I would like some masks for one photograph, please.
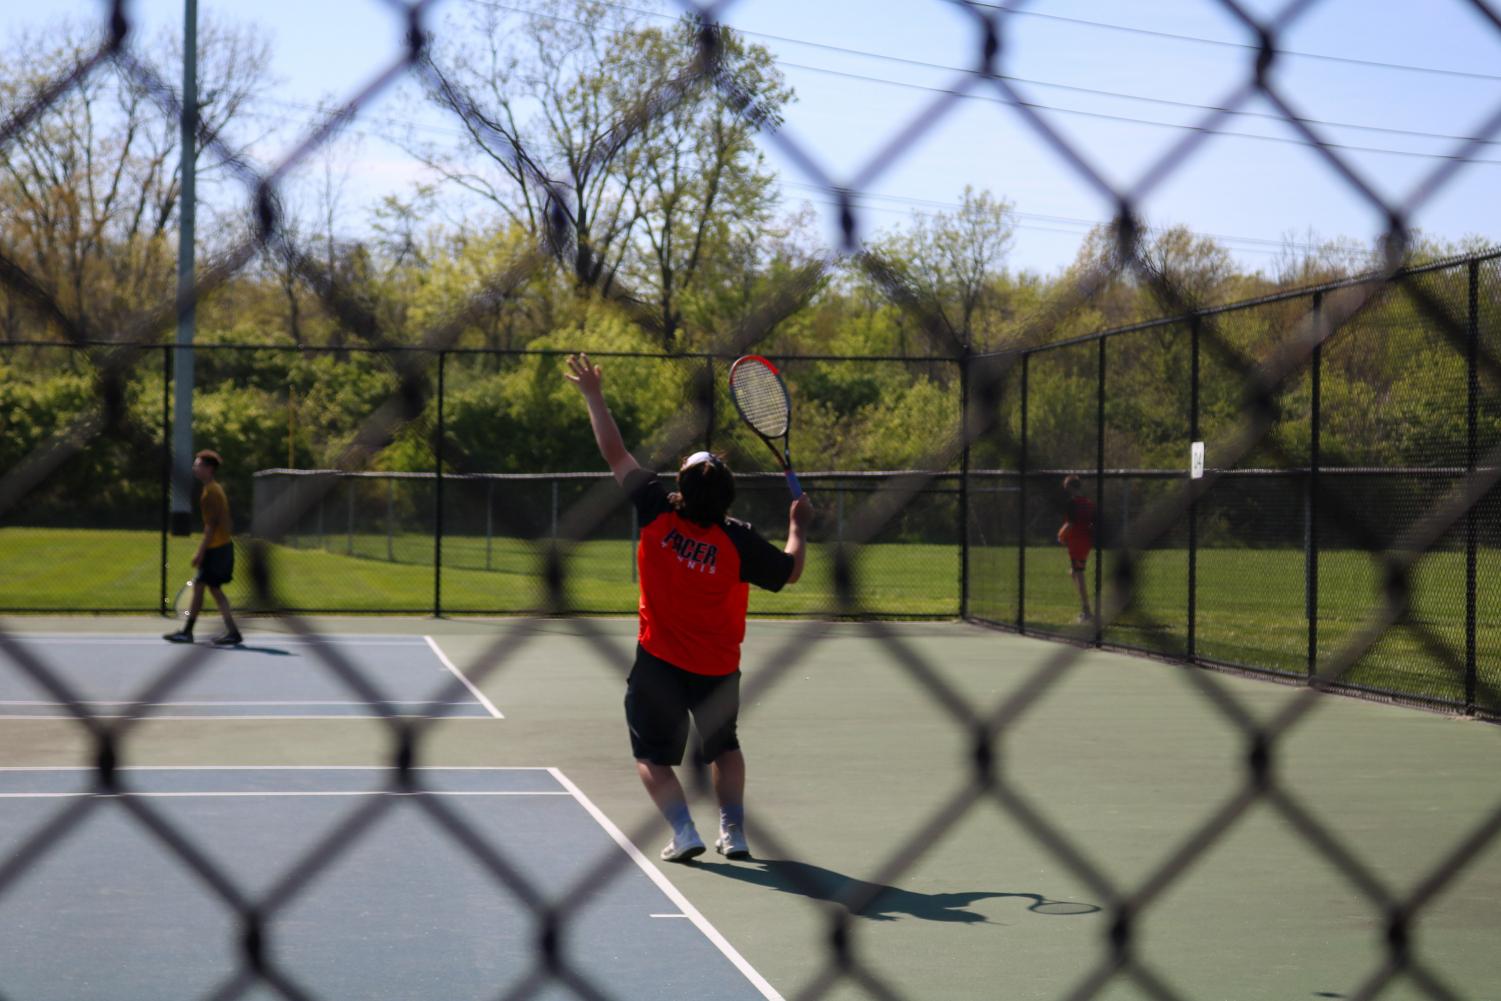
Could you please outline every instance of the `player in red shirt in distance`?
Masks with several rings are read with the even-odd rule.
[[[814,511],[806,495],[791,503],[787,544],[780,551],[747,524],[726,516],[734,497],[734,476],[721,458],[703,450],[687,457],[679,469],[677,491],[670,494],[654,472],[642,469],[626,447],[603,396],[601,369],[582,354],[570,357],[566,377],[583,394],[600,453],[637,510],[641,527],[637,555],[640,584],[638,646],[625,697],[626,718],[638,773],[650,797],[672,827],[673,837],[660,854],[665,861],[685,862],[706,851],[692,820],[683,789],[674,771],[686,751],[690,715],[698,727],[702,760],[708,762],[721,816],[716,849],[730,859],[750,858],[744,831],[745,760],[735,731],[739,705],[740,647],[744,636],[750,584],[774,591],[800,579],[805,559],[805,533]]]
[[[1062,482],[1067,495],[1065,521],[1058,533],[1058,541],[1067,547],[1071,575],[1081,600],[1081,612],[1077,621],[1081,623],[1090,623],[1093,619],[1085,576],[1088,558],[1094,546],[1096,506],[1084,493],[1079,476],[1069,475]]]

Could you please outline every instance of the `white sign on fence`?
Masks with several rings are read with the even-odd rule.
[[[1198,441],[1191,444],[1191,464],[1190,473],[1191,479],[1202,479],[1204,471],[1204,442]]]

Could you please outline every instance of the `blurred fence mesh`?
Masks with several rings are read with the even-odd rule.
[[[1501,278],[1494,255],[1403,271],[1409,215],[1501,129],[1494,117],[1403,201],[1384,202],[1293,112],[1266,76],[1280,30],[1318,3],[1295,4],[1264,24],[1223,3],[1258,41],[1231,106],[1264,97],[1389,224],[1381,273],[1314,291],[1210,310],[1141,257],[1136,209],[1143,195],[1194,155],[1207,129],[1170,147],[1139,186],[1120,189],[1016,93],[1000,69],[1008,12],[991,4],[960,4],[977,29],[967,88],[997,92],[1071,169],[1120,205],[1108,274],[1079,277],[1080,301],[1117,276],[1153,289],[1168,320],[1065,344],[977,357],[963,346],[937,360],[793,361],[786,366],[793,394],[839,365],[864,367],[848,384],[872,386],[898,366],[932,381],[935,410],[911,414],[913,471],[878,477],[845,470],[805,479],[822,506],[811,602],[763,611],[870,616],[961,614],[1025,631],[1306,678],[1308,699],[1333,686],[1496,715],[1501,702],[1501,322]],[[413,29],[385,68],[279,164],[263,173],[229,156],[256,232],[201,271],[188,299],[211,297],[258,253],[272,254],[340,320],[348,350],[323,356],[253,347],[198,349],[199,373],[210,378],[222,350],[255,355],[261,397],[243,416],[268,440],[285,441],[288,473],[237,471],[255,608],[284,615],[290,629],[315,632],[298,614],[322,603],[306,595],[348,586],[336,608],[582,613],[623,609],[630,595],[629,512],[603,480],[484,468],[486,435],[525,439],[529,428],[490,420],[484,394],[487,367],[541,362],[452,351],[462,314],[394,339],[388,325],[299,247],[276,207],[280,180],[403,76],[437,84],[422,28],[433,3],[391,4]],[[108,344],[0,246],[0,283],[55,324],[64,343],[3,346],[6,386],[10,408],[39,393],[61,393],[64,423],[35,438],[1,436],[0,545],[5,610],[159,610],[169,587],[165,499],[172,351],[162,343],[181,306],[174,299],[110,317]],[[1242,787],[1210,825],[1187,835],[1160,877],[1138,888],[1109,886],[1061,832],[1041,823],[994,766],[993,749],[1026,705],[970,706],[975,752],[954,765],[973,774],[968,801],[992,800],[1107,901],[1111,938],[1066,997],[1097,997],[1121,980],[1154,999],[1179,996],[1135,951],[1139,915],[1236,818],[1259,802],[1294,820],[1314,851],[1347,876],[1361,867],[1276,781],[1267,751],[1306,709],[1306,699],[1271,723],[1239,723],[1248,744]],[[759,347],[816,280],[799,274],[766,291],[706,357],[613,360],[611,377],[624,383],[667,365],[675,391],[635,429],[658,469],[707,439],[745,469],[764,461],[715,393],[730,357]],[[15,885],[46,845],[107,800],[133,812],[241,922],[244,963],[213,996],[312,997],[265,950],[268,928],[297,887],[249,901],[167,816],[144,801],[101,797],[65,811],[0,865],[0,895]],[[1349,997],[1374,998],[1399,977],[1431,999],[1454,996],[1407,946],[1432,892],[1493,840],[1501,804],[1479,803],[1481,836],[1449,852],[1408,899],[1369,893],[1379,961]],[[131,55],[129,3],[107,6],[97,51],[5,109],[0,145],[20,144],[53,102],[111,64],[176,119],[178,95]],[[1101,621],[1075,627],[1070,583],[1056,543],[1062,475],[1074,472],[1100,506],[1099,554],[1089,565]],[[590,905],[586,886],[557,898],[528,887],[538,913],[537,968],[506,988],[514,997],[560,988],[582,997],[610,997],[571,966],[558,931]],[[1383,353],[1417,357],[1433,383],[1420,399],[1358,400],[1322,394],[1321,370]],[[717,11],[684,1],[684,15],[704,21],[673,85],[646,102],[620,135],[671,112],[675,95],[696,82],[744,101],[722,63]],[[533,252],[487,280],[466,309],[479,309],[568,249],[568,196],[544,177],[549,225]],[[369,377],[337,430],[299,424],[324,365],[359,366]],[[852,946],[845,914],[827,940],[829,972],[801,990],[812,998],[845,980],[875,997],[897,996]],[[97,748],[99,793],[129,791],[113,764],[145,707],[103,721],[69,697],[69,709]],[[434,799],[411,799],[507,887],[528,881]],[[422,791],[423,777],[410,766],[426,724],[389,718],[391,791]],[[375,799],[338,837],[312,844],[294,873],[311,880],[390,807]],[[851,251],[859,212],[809,152],[773,127],[765,135],[844,206]],[[786,509],[777,479],[744,478],[741,514],[774,526]],[[884,170],[953,102],[949,94],[906,123],[862,175]],[[1150,454],[1135,435],[1149,411],[1183,441],[1174,454]],[[940,343],[945,335],[910,290],[890,282],[890,298]],[[11,666],[57,693],[68,690],[0,633]],[[946,696],[921,656],[909,649],[897,663],[941,705]],[[921,859],[926,841],[894,845],[881,870],[889,880]],[[479,680],[502,664],[527,625],[502,625]],[[827,444],[801,425],[792,452],[813,470]],[[163,696],[193,672],[199,655],[189,651],[151,689]],[[372,467],[373,455],[398,445],[413,470],[400,475]],[[101,522],[121,531],[118,553],[91,547],[87,532]],[[532,565],[516,592],[500,594],[495,568]],[[1187,478],[1188,443],[1207,442],[1207,475]],[[325,649],[326,668],[361,691],[349,665]],[[768,685],[798,661],[792,645]],[[1081,654],[1061,648],[1055,671]],[[964,810],[932,818],[939,830]]]

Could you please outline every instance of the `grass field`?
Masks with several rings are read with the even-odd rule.
[[[157,609],[160,592],[160,536],[152,531],[0,529],[0,609],[137,611]],[[1308,669],[1304,554],[1297,550],[1203,549],[1199,554],[1195,652],[1200,657],[1297,674]],[[431,613],[435,602],[432,537],[413,535],[328,536],[323,549],[309,536],[305,547],[277,546],[272,554],[277,606],[295,610]],[[1457,703],[1465,698],[1465,561],[1462,553],[1440,552],[1424,558],[1416,576],[1414,618],[1442,641],[1436,652],[1407,625],[1393,628],[1344,678],[1353,683]],[[522,540],[445,537],[440,601],[445,612],[503,614],[543,610],[547,606],[541,552]],[[951,616],[959,614],[960,556],[950,545],[890,545],[867,546],[855,559],[858,608],[881,616]],[[1187,647],[1187,552],[1182,550],[1153,551],[1141,565],[1135,608],[1105,633],[1108,642],[1182,656]],[[1320,659],[1338,650],[1382,603],[1380,567],[1366,553],[1332,550],[1320,556],[1318,619]],[[630,543],[612,540],[579,544],[566,555],[568,607],[592,613],[633,614],[636,600]],[[1054,547],[1027,550],[1026,627],[1030,632],[1070,631],[1078,608],[1062,552]],[[1501,701],[1501,590],[1485,583],[1501,580],[1501,552],[1486,550],[1479,555],[1476,644],[1482,703]],[[971,550],[970,614],[1006,624],[1017,622],[1016,548],[982,547]],[[814,545],[805,579],[781,594],[755,593],[751,611],[767,615],[839,614],[831,552]],[[192,574],[188,562],[197,540],[173,538],[168,545],[168,596]],[[243,555],[230,598],[243,606],[252,605]],[[1106,581],[1113,565],[1106,554]]]

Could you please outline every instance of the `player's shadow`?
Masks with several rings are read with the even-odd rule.
[[[937,893],[923,893],[894,886],[867,882],[812,864],[790,860],[755,859],[742,863],[700,863],[698,868],[733,879],[842,906],[853,915],[876,921],[889,921],[909,916],[925,920],[964,923],[987,923],[987,917],[968,908],[980,900],[1014,898],[1027,902],[1027,910],[1036,914],[1075,915],[1098,913],[1102,908],[1093,904],[1052,900],[1040,894],[1010,891],[968,891]]]
[[[278,656],[292,656],[291,651],[285,649],[265,646],[255,646],[242,644],[226,649],[232,652],[258,654]]]

